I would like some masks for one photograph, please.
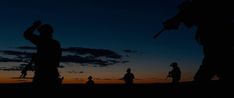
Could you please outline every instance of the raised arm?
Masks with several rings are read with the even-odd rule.
[[[31,25],[33,26],[31,26],[27,29],[26,30],[24,33],[24,38],[31,41],[33,44],[37,45],[38,40],[38,36],[32,33],[41,25],[41,22],[40,21],[36,21]]]

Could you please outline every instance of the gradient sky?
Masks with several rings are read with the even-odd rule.
[[[53,26],[55,31],[54,38],[60,41],[62,47],[80,47],[100,49],[106,49],[114,51],[122,55],[129,55],[128,60],[130,61],[124,64],[120,63],[104,67],[95,67],[95,65],[81,66],[75,63],[65,64],[65,68],[59,68],[61,75],[65,77],[64,83],[85,83],[89,75],[93,75],[95,83],[123,83],[123,81],[119,80],[125,73],[127,68],[131,68],[136,78],[135,82],[140,83],[168,82],[172,80],[165,80],[165,79],[170,68],[170,63],[177,61],[182,71],[182,81],[190,81],[200,65],[203,56],[201,48],[196,42],[194,38],[195,30],[196,28],[189,29],[182,25],[180,27],[178,31],[173,30],[164,32],[158,39],[152,39],[154,34],[162,29],[162,22],[170,18],[177,13],[177,6],[183,0],[36,0],[1,0],[0,3],[0,50],[11,50],[19,46],[34,46],[32,44],[23,38],[23,31],[27,28],[36,20],[40,20]],[[19,82],[32,81],[29,79],[16,79],[20,75],[20,71],[0,71],[0,83]],[[8,63],[1,62],[0,66],[17,66],[20,64],[8,62]],[[129,53],[121,51],[127,49],[132,50],[135,52]],[[31,71],[29,77],[32,77],[33,73]]]

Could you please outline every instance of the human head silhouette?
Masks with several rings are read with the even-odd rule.
[[[50,25],[48,24],[44,24],[40,26],[36,29],[39,31],[41,37],[51,38],[52,36],[53,31],[53,27]]]
[[[130,73],[131,71],[130,67],[129,69],[128,67],[127,72]]]
[[[89,75],[88,80],[92,80],[92,76],[90,76]]]
[[[177,62],[174,62],[169,65],[174,68],[177,67],[178,63],[177,65]]]

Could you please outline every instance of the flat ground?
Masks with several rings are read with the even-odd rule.
[[[160,84],[159,83],[153,84],[136,84],[131,88],[127,88],[125,87],[121,84],[96,84],[93,89],[89,89],[83,84],[63,84],[60,88],[55,91],[44,90],[34,91],[31,86],[32,85],[24,83],[12,84],[0,84],[0,95],[2,98],[11,97],[19,97],[17,98],[26,97],[38,97],[38,96],[47,98],[47,96],[49,96],[61,98],[69,98],[74,97],[78,98],[83,97],[109,98],[115,97],[120,98],[127,98],[127,97],[131,98],[138,97],[157,98],[161,98],[176,97],[174,98],[183,97],[189,98],[194,97],[198,97],[202,98],[206,97],[215,98],[224,98],[232,94],[228,92],[231,91],[232,86],[223,85],[216,81],[214,81],[204,84],[199,84],[191,82],[185,82],[175,86],[168,83],[164,83]]]

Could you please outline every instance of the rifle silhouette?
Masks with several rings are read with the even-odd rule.
[[[181,21],[180,20],[179,16],[177,16],[179,15],[175,16],[171,18],[164,22],[163,23],[163,27],[164,25],[163,29],[162,29],[157,33],[153,36],[154,39],[158,37],[158,36],[162,34],[162,32],[164,32],[166,30],[177,30],[179,27]]]
[[[161,32],[163,32],[167,29],[164,28],[162,29],[152,37],[155,39],[160,35],[163,33]]]
[[[166,80],[171,77],[171,71],[169,71],[167,77],[164,79]]]

